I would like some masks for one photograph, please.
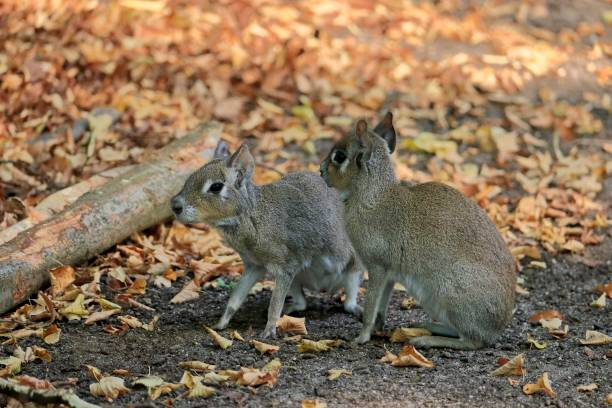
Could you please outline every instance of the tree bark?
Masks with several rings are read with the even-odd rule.
[[[213,123],[202,125],[191,133],[154,153],[145,163],[137,165],[125,173],[84,194],[61,212],[19,234],[12,240],[0,245],[0,314],[5,312],[24,301],[48,282],[48,270],[59,265],[77,265],[122,241],[134,233],[159,223],[171,216],[169,201],[182,187],[187,177],[211,158],[221,131],[221,125]]]

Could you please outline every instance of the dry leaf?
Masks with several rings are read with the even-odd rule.
[[[100,311],[92,313],[84,322],[87,325],[89,325],[99,321],[105,320],[112,316],[120,311],[119,309],[112,309],[108,310]]]
[[[147,283],[146,279],[142,278],[136,278],[132,283],[126,292],[132,294],[138,294],[140,295],[145,294],[147,285]]]
[[[579,342],[584,345],[604,345],[612,343],[612,337],[600,332],[592,330],[587,330],[584,340],[580,339]]]
[[[277,358],[275,358],[262,367],[262,371],[267,372],[275,372],[279,371],[282,365],[281,366],[281,361]]]
[[[578,386],[577,389],[578,392],[590,392],[595,390],[599,388],[598,387],[596,383],[590,383],[592,384],[582,385]]]
[[[198,298],[199,296],[200,287],[196,284],[194,280],[191,280],[182,288],[180,292],[175,295],[170,301],[170,303],[175,304],[183,303],[184,302]]]
[[[199,361],[184,361],[186,362],[181,362],[180,361],[179,366],[184,369],[190,369],[196,371],[212,371],[214,370],[216,366]]]
[[[543,392],[550,397],[553,398],[557,395],[552,388],[547,372],[544,373],[537,379],[537,383],[533,384],[525,384],[523,387],[523,392],[528,395],[535,394],[533,393]]]
[[[541,326],[549,330],[550,331],[559,329],[562,325],[562,320],[558,318],[554,318],[549,320],[545,319],[540,319],[539,324],[540,322]]]
[[[121,310],[121,306],[101,297],[98,301],[100,305],[103,310]]]
[[[19,384],[35,389],[40,390],[45,390],[54,389],[55,387],[48,381],[25,375],[17,377]]]
[[[0,358],[0,365],[4,366],[4,368],[0,370],[0,377],[5,377],[17,374],[21,371],[21,367],[22,361],[20,358],[13,356],[8,356],[10,357]]]
[[[242,342],[246,341],[244,339],[237,330],[234,330],[230,332],[230,338],[235,339],[233,340],[244,341]]]
[[[526,370],[524,367],[524,354],[520,354],[510,360],[505,362],[502,366],[491,372],[491,375],[496,376],[514,376],[512,375],[521,376],[526,376]]]
[[[199,379],[195,380],[188,394],[188,398],[207,398],[213,396],[216,392],[215,388],[209,386],[203,385]]]
[[[533,324],[539,324],[541,319],[547,320],[551,320],[556,318],[562,320],[564,320],[564,318],[561,314],[561,313],[556,310],[545,310],[535,314],[529,318],[529,322]]]
[[[305,318],[300,318],[284,315],[275,323],[281,334],[288,333],[286,334],[308,335],[307,330],[305,326]]]
[[[98,383],[94,383],[90,384],[90,392],[92,395],[106,398],[109,402],[115,399],[121,395],[128,393],[130,390],[124,386],[124,379],[117,377],[110,376],[108,377],[102,377]]]
[[[612,298],[612,282],[605,284],[600,284],[596,286],[595,291],[602,294],[606,294],[608,298]]]
[[[56,325],[51,325],[45,329],[42,334],[43,341],[47,344],[52,345],[57,343],[60,339],[61,329]]]
[[[301,408],[327,408],[327,403],[323,401],[317,400],[303,400],[301,404]]]
[[[390,340],[392,343],[405,342],[409,341],[409,339],[416,337],[426,336],[430,336],[433,334],[429,330],[422,328],[396,328],[391,335]]]
[[[69,266],[62,266],[49,270],[51,284],[51,288],[53,296],[56,296],[64,292],[65,289],[72,284],[75,280],[75,272],[73,268]]]
[[[232,341],[222,336],[214,330],[210,328],[205,326],[205,328],[209,335],[214,341],[217,345],[223,349],[226,349],[232,345],[233,343]]]
[[[265,371],[253,368],[244,368],[244,367],[239,370],[236,380],[236,384],[244,386],[253,386],[266,385],[271,388],[277,382],[278,378],[278,370]]]
[[[70,320],[79,320],[83,316],[89,315],[89,312],[85,309],[84,302],[85,298],[83,294],[79,294],[75,300],[70,304],[58,312]]]
[[[413,345],[406,345],[400,352],[395,360],[391,361],[391,365],[395,367],[404,367],[411,366],[431,368],[434,364],[430,361],[426,359],[423,355],[419,353]]]
[[[599,308],[605,308],[606,304],[606,296],[607,296],[604,292],[599,298],[595,300],[590,304],[592,307]]]
[[[170,393],[178,388],[182,387],[182,384],[168,383],[164,382],[158,386],[148,389],[148,395],[151,400],[155,400],[161,396]]]
[[[255,340],[251,340],[251,344],[253,344],[256,349],[262,354],[273,354],[279,351],[279,346],[269,344],[265,343]]]
[[[339,378],[342,375],[352,376],[352,372],[344,369],[331,369],[329,370],[328,371],[328,380],[335,380]]]
[[[99,381],[104,377],[102,373],[97,367],[90,365],[85,365],[89,373],[92,377],[94,379],[97,381]]]
[[[219,385],[227,381],[230,378],[227,376],[221,375],[214,372],[209,372],[204,375],[203,380],[206,383],[210,383]]]
[[[528,343],[532,344],[535,347],[540,350],[545,349],[548,345],[548,343],[546,342],[541,343],[539,342],[529,334],[528,333],[527,339]]]
[[[302,339],[297,346],[297,351],[301,353],[308,352],[323,352],[328,351],[344,342],[341,340],[323,340],[315,341],[307,339]]]
[[[550,329],[548,333],[553,336],[557,338],[561,338],[565,337],[568,333],[569,331],[569,327],[568,325],[564,325],[564,326],[557,329]]]

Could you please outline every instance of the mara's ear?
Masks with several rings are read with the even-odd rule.
[[[230,152],[229,147],[226,141],[222,139],[220,139],[215,149],[214,153],[213,158],[217,159],[220,158],[224,158],[230,155]]]
[[[387,112],[384,117],[378,125],[374,128],[373,132],[381,137],[386,141],[389,148],[389,152],[393,154],[396,144],[396,134],[395,130],[393,126],[393,116],[391,112]]]
[[[241,186],[244,180],[249,180],[253,174],[254,164],[254,159],[251,154],[247,145],[243,143],[238,149],[229,159],[227,166],[236,172],[236,186],[239,187]]]
[[[365,162],[369,160],[371,154],[372,142],[367,127],[367,122],[363,119],[359,119],[356,124],[355,131],[355,136],[359,146],[359,150],[355,157],[356,163],[359,168],[361,168]]]

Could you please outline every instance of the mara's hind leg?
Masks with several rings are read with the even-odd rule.
[[[344,310],[348,313],[352,314],[359,318],[361,318],[363,310],[357,303],[357,297],[362,279],[363,271],[354,259],[349,262],[347,266],[347,275],[345,281],[345,291]]]
[[[461,350],[475,350],[484,346],[483,342],[476,340],[439,336],[424,336],[410,339],[410,343],[416,347],[425,348],[449,348]]]
[[[417,327],[424,328],[428,330],[433,334],[437,336],[451,337],[458,338],[460,337],[459,333],[454,329],[446,325],[439,323],[427,322],[417,326]]]
[[[384,328],[388,311],[389,304],[394,285],[394,281],[391,281],[386,284],[383,293],[379,301],[379,305],[378,312],[376,317],[375,326],[375,330],[382,331]]]
[[[293,281],[290,290],[288,294],[291,298],[291,302],[286,302],[283,309],[283,313],[288,315],[294,312],[303,311],[307,308],[307,301],[304,294],[304,291],[298,276]]]

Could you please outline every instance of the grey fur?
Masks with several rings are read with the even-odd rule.
[[[312,173],[292,173],[274,183],[258,186],[251,181],[254,163],[246,145],[242,145],[231,157],[226,155],[226,145],[217,149],[222,153],[188,178],[182,190],[171,202],[178,220],[187,223],[206,223],[216,227],[227,243],[239,253],[244,263],[244,274],[231,295],[227,307],[216,328],[225,328],[233,315],[245,300],[251,287],[268,272],[275,278],[276,284],[269,307],[267,325],[261,337],[275,337],[276,325],[287,294],[291,294],[294,303],[286,309],[286,313],[307,308],[302,289],[337,291],[344,287],[346,291],[345,310],[360,316],[361,310],[356,301],[363,269],[357,258],[344,228],[343,206],[336,191],[328,187],[322,178]],[[223,187],[215,193],[210,190],[215,183],[223,183]]]
[[[389,152],[395,144],[395,132],[392,126],[392,117],[389,112],[386,118],[372,132],[363,121],[359,121],[353,133],[346,136],[335,146],[321,165],[321,174],[328,184],[340,190],[345,203],[345,216],[348,234],[369,275],[362,331],[356,341],[363,343],[368,341],[374,328],[381,329],[385,322],[389,296],[395,282],[401,282],[437,324],[426,324],[435,335],[415,338],[411,343],[423,347],[447,347],[459,349],[475,349],[493,343],[498,334],[509,323],[515,303],[515,266],[511,255],[501,236],[485,212],[475,203],[453,188],[440,183],[432,182],[411,186],[396,180]],[[347,157],[343,163],[336,163],[338,157]],[[385,135],[384,140],[378,133],[383,131]]]

